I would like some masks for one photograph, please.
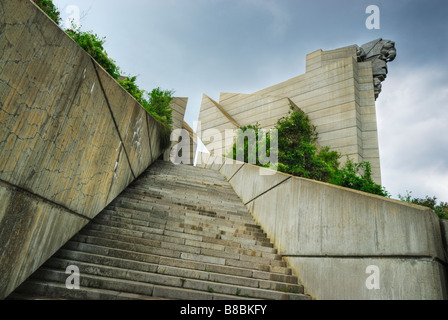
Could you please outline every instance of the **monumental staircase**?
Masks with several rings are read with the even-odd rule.
[[[212,170],[157,160],[87,225],[47,261],[10,295],[8,299],[182,299],[190,300],[239,299],[298,300],[311,299],[290,269],[248,211],[230,185],[220,173]],[[80,289],[68,289],[65,284],[70,274],[66,272],[66,268],[74,265],[80,269]]]

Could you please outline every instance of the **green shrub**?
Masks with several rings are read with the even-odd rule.
[[[53,3],[51,0],[33,0],[33,2],[37,5],[54,21],[59,25],[60,24],[62,19],[61,19],[59,10],[57,8]]]
[[[340,168],[340,162],[341,155],[335,151],[330,151],[329,146],[319,147],[317,143],[318,135],[308,116],[303,112],[299,110],[294,110],[291,105],[291,110],[287,116],[280,119],[275,126],[278,136],[278,170],[285,173],[306,178],[317,180],[383,196],[390,197],[389,193],[382,187],[373,181],[372,176],[371,166],[369,162],[364,162],[356,165],[352,160],[348,159],[344,166]],[[249,139],[244,139],[244,145],[242,139],[246,130],[255,130],[256,134],[255,142],[257,141],[261,130],[259,124],[241,127],[234,144],[230,155],[233,159],[237,159],[238,152],[244,152],[244,162],[252,163],[260,166],[263,162],[262,159],[258,159],[258,143],[255,143],[255,147],[251,145]],[[268,133],[266,136],[266,145],[270,146],[271,137]],[[272,151],[268,148],[267,153],[268,157]]]

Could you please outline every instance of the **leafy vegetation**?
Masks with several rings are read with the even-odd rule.
[[[431,209],[436,213],[438,217],[444,219],[448,219],[448,203],[446,202],[441,202],[437,205],[437,199],[435,196],[431,197],[427,196],[423,199],[424,198],[413,198],[411,194],[413,193],[408,191],[404,197],[400,193],[398,196],[399,200],[427,207]]]
[[[387,191],[373,181],[370,163],[366,162],[356,164],[348,158],[344,165],[340,169],[340,161],[341,155],[335,151],[330,151],[329,146],[319,147],[317,143],[318,135],[315,127],[311,123],[308,116],[300,110],[294,110],[291,105],[291,110],[287,116],[280,119],[275,126],[278,136],[278,170],[288,174],[330,183],[383,196],[390,197]],[[262,134],[259,124],[241,127],[238,133],[230,155],[234,159],[241,159],[237,156],[239,152],[244,152],[244,161],[261,166],[267,167],[266,161],[257,157],[259,145],[255,142],[256,148],[253,148],[254,141],[250,141],[244,133],[248,130],[254,130],[256,138],[252,140],[258,141],[258,137]],[[266,157],[273,151],[270,147],[271,137],[268,131],[265,140],[261,139],[261,146],[265,141],[267,146]]]
[[[156,119],[159,124],[161,132],[161,144],[162,148],[167,148],[170,144],[170,136],[172,128],[172,112],[171,103],[174,90],[162,90],[158,87],[149,92],[147,92],[139,88],[136,82],[137,76],[122,76],[119,68],[114,60],[110,58],[104,48],[105,37],[101,38],[92,31],[81,31],[81,28],[73,25],[70,29],[64,31],[100,65],[126,90]],[[60,24],[61,20],[60,13],[51,0],[32,0],[57,23]]]
[[[59,25],[61,21],[60,12],[57,7],[53,4],[52,0],[34,0],[32,1],[41,8],[51,19]]]
[[[172,96],[175,91],[161,90],[159,87],[154,89],[148,93],[148,99],[143,99],[140,101],[143,106],[152,114],[153,114],[156,119],[163,123],[170,125],[173,123],[172,116],[172,109],[170,105],[172,100]]]

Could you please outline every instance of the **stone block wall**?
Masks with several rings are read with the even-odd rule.
[[[0,2],[0,226],[0,299],[4,298],[110,202],[162,154],[159,138],[159,126],[155,119],[104,70],[30,0],[9,0]]]

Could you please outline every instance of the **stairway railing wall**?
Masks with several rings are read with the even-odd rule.
[[[225,158],[211,156],[199,166],[215,170],[223,174],[248,208],[255,219],[259,223],[302,282],[306,291],[318,299],[447,299],[447,260],[444,245],[446,241],[446,221],[443,221],[445,229],[441,228],[441,221],[430,209],[407,203],[312,180],[292,176]]]

